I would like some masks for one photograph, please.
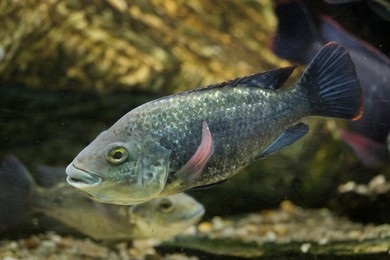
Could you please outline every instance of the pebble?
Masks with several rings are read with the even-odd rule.
[[[324,245],[336,241],[352,241],[369,239],[386,238],[390,237],[390,225],[366,225],[352,222],[344,218],[337,216],[327,209],[303,209],[287,201],[283,201],[279,210],[268,210],[233,218],[222,218],[217,216],[209,220],[201,222],[197,227],[188,231],[185,236],[201,236],[213,239],[237,239],[250,243],[254,242],[258,244],[271,243],[278,243],[301,242],[300,251],[304,253],[309,253],[312,246],[317,244]],[[0,259],[6,260],[27,259],[31,260],[40,259],[96,259],[119,260],[123,259],[172,260],[197,260],[196,256],[188,256],[180,252],[175,254],[159,255],[154,247],[162,241],[150,239],[135,240],[131,243],[125,242],[118,243],[114,246],[108,247],[102,243],[98,243],[88,238],[80,239],[59,235],[53,232],[44,233],[13,241],[5,240],[0,240]]]
[[[311,246],[311,244],[309,243],[305,243],[301,245],[301,251],[304,253],[308,253]]]
[[[337,241],[367,239],[378,237],[388,237],[387,231],[382,230],[390,230],[381,226],[365,225],[352,222],[342,217],[338,217],[326,208],[318,209],[303,209],[295,205],[289,201],[283,201],[280,205],[280,210],[264,210],[260,214],[256,213],[249,214],[233,221],[232,219],[223,219],[219,217],[215,217],[210,221],[206,221],[199,224],[198,229],[199,234],[211,238],[217,238],[222,239],[226,238],[233,239],[238,239],[248,242],[254,242],[261,244],[268,242],[283,243],[288,243],[292,241],[310,241],[319,244],[326,244],[332,241]],[[308,246],[304,246],[304,249]]]

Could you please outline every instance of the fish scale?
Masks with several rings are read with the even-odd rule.
[[[308,113],[308,104],[301,102],[298,107],[292,100],[299,99],[300,95],[296,90],[291,89],[280,91],[272,91],[259,88],[238,87],[227,89],[214,89],[189,93],[184,96],[176,95],[169,98],[163,103],[157,101],[142,106],[133,111],[133,117],[127,122],[128,118],[123,118],[123,124],[132,124],[156,137],[156,141],[171,151],[171,176],[192,156],[201,141],[203,120],[208,123],[215,147],[214,155],[207,164],[201,176],[194,185],[201,183],[206,179],[215,182],[231,177],[236,171],[247,165],[284,130],[285,126],[297,121]],[[166,115],[163,121],[156,121],[150,115],[158,109],[161,115]]]

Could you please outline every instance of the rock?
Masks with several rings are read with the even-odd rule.
[[[380,225],[366,225],[352,222],[343,217],[339,217],[327,209],[304,209],[285,201],[278,210],[269,210],[242,216],[225,218],[215,217],[211,220],[199,224],[198,236],[179,236],[175,240],[165,242],[159,247],[161,251],[169,251],[173,248],[181,248],[184,252],[193,250],[213,255],[248,258],[265,259],[272,257],[283,257],[287,256],[297,259],[305,259],[331,255],[336,259],[347,256],[362,257],[366,259],[378,259],[388,257],[390,246],[390,225],[386,224]]]
[[[189,2],[184,0],[176,1],[128,1],[122,0],[100,1],[48,1],[27,0],[0,3],[0,20],[3,26],[0,35],[0,74],[2,84],[12,85],[21,83],[31,87],[49,89],[92,89],[101,93],[118,89],[135,89],[154,92],[190,89],[205,83],[216,82],[274,67],[280,62],[265,48],[276,22],[271,7],[271,1],[241,1],[215,2],[205,1]]]

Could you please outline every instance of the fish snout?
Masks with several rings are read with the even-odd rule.
[[[99,177],[91,173],[89,173],[78,168],[72,163],[67,166],[66,170],[66,174],[68,175],[67,179],[66,179],[69,184],[75,187],[80,189],[87,188],[93,186],[97,186],[101,184],[103,180]]]
[[[203,205],[199,204],[197,205],[195,205],[193,210],[190,213],[188,217],[188,218],[192,219],[196,222],[197,222],[201,219],[205,212],[205,207],[204,209]]]

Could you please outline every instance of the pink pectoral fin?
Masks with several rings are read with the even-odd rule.
[[[196,151],[183,167],[178,170],[175,175],[180,178],[185,182],[191,182],[197,179],[200,175],[204,167],[213,153],[214,151],[214,147],[210,130],[207,123],[203,121],[202,136],[201,142]]]

